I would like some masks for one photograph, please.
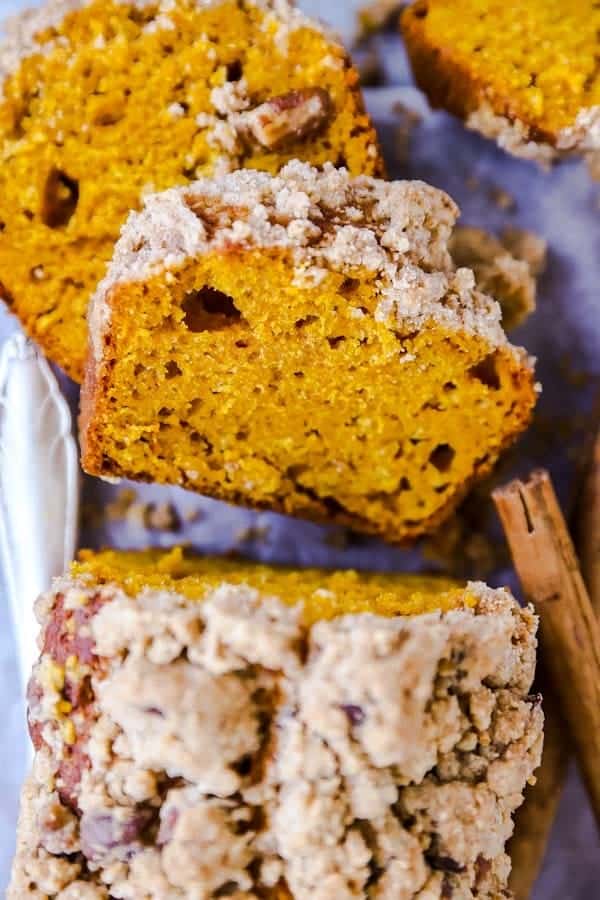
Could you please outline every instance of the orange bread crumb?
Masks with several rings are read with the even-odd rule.
[[[600,51],[600,7],[592,0],[528,0],[524,3],[517,0],[418,0],[404,12],[402,27],[418,84],[428,95],[434,106],[441,106],[467,120],[469,126],[495,139],[509,152],[546,163],[561,155],[574,152],[585,154],[600,150],[600,74],[598,70],[598,55]]]
[[[129,595],[136,596],[145,589],[175,591],[190,600],[202,600],[207,593],[223,584],[246,585],[259,591],[263,596],[276,597],[286,605],[303,604],[302,621],[308,625],[342,615],[369,613],[382,616],[415,616],[437,611],[447,612],[453,609],[475,607],[477,598],[457,582],[440,576],[371,573],[351,571],[330,571],[314,569],[294,569],[256,564],[237,559],[202,556],[184,553],[180,547],[167,552],[159,550],[138,551],[106,550],[101,552],[81,551],[78,562],[71,564],[72,578],[90,577],[95,585],[117,584]]]
[[[458,209],[445,194],[419,182],[386,183],[325,167],[323,173],[298,162],[288,165],[277,178],[247,170],[147,199],[146,210],[129,218],[110,269],[93,302],[90,317],[91,354],[83,393],[81,430],[84,468],[92,474],[177,484],[233,502],[346,525],[400,543],[435,527],[455,506],[471,482],[485,473],[528,421],[536,397],[528,358],[507,343],[496,302],[476,290],[472,271],[454,268],[447,244]]]
[[[14,21],[0,50],[0,139],[3,153],[0,175],[0,293],[48,355],[78,381],[82,376],[86,343],[85,312],[89,298],[103,274],[127,212],[140,206],[142,193],[188,182],[207,174],[247,166],[276,173],[288,159],[305,158],[319,166],[329,159],[357,173],[381,173],[382,162],[373,128],[364,110],[356,74],[342,45],[283,0],[215,0],[199,3],[192,0],[151,3],[54,0]]]

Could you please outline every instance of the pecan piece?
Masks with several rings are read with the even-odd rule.
[[[486,858],[481,854],[475,859],[475,882],[477,887],[483,884],[486,880],[492,869],[492,861]]]
[[[329,93],[321,88],[305,88],[274,97],[257,107],[240,115],[242,125],[261,146],[267,149],[277,149],[289,143],[301,140],[317,133],[328,123],[333,113],[333,106]]]
[[[359,726],[364,723],[366,716],[364,710],[360,706],[352,704],[345,704],[341,706],[342,711],[346,714],[350,722],[354,726]]]
[[[456,874],[460,874],[464,872],[466,867],[452,858],[448,856],[439,855],[434,853],[427,853],[426,856],[427,861],[433,870]]]
[[[157,816],[156,810],[149,808],[132,808],[116,807],[83,812],[80,822],[80,836],[82,853],[88,860],[97,861],[104,860],[108,857],[114,860],[126,861],[142,849],[144,834]]]

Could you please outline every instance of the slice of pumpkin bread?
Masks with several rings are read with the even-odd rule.
[[[490,470],[502,449],[527,425],[535,399],[533,373],[526,355],[507,344],[497,303],[475,289],[472,271],[454,268],[447,246],[458,209],[444,193],[419,182],[390,183],[363,177],[355,179],[327,164],[323,172],[294,161],[276,177],[246,170],[148,198],[143,212],[131,216],[116,249],[114,260],[91,305],[90,324],[91,348],[82,399],[82,462],[89,474],[178,484],[228,501],[341,524],[400,543],[435,527],[456,505],[472,481]]]
[[[283,0],[51,0],[12,21],[0,50],[0,148],[0,294],[52,360],[81,381],[86,345],[85,314],[89,298],[103,275],[120,228],[130,210],[140,206],[143,193],[187,183],[201,176],[248,166],[276,173],[290,158],[305,158],[319,166],[329,159],[357,173],[378,174],[383,168],[374,128],[364,110],[357,74],[340,42]]]
[[[88,554],[38,602],[42,652],[30,684],[30,729],[37,752],[32,774],[25,788],[9,900],[188,900],[219,897],[320,900],[476,897],[492,900],[505,895],[510,862],[504,850],[524,788],[540,761],[543,717],[538,696],[528,695],[535,668],[536,619],[530,610],[521,610],[508,592],[473,583],[464,588],[434,578],[277,570],[229,560],[187,559],[175,552]]]
[[[454,0],[418,0],[404,11],[402,28],[416,79],[434,106],[445,108],[464,119],[468,126],[495,140],[508,152],[546,164],[562,156],[574,154],[600,154],[600,74],[598,66],[600,51],[600,6],[593,0],[526,0]]]

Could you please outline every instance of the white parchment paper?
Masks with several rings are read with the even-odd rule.
[[[600,379],[600,185],[592,183],[584,166],[574,161],[545,174],[531,164],[514,160],[443,113],[431,113],[410,79],[400,38],[392,34],[375,38],[385,69],[385,86],[367,90],[367,104],[378,126],[392,177],[423,179],[448,191],[461,206],[464,222],[497,230],[511,224],[539,232],[549,241],[549,264],[540,284],[538,311],[512,338],[538,357],[538,376],[544,387],[535,424],[505,466],[506,475],[524,474],[535,464],[550,467],[564,504],[568,509],[576,484],[576,459],[584,440],[595,389]],[[207,552],[236,549],[254,558],[299,564],[389,569],[418,568],[424,564],[418,552],[406,553],[370,540],[350,538],[338,529],[329,529],[264,513],[254,514],[172,488],[135,487],[141,499],[174,503],[185,522],[178,533],[162,532],[125,521],[89,521],[81,540],[87,546],[117,545],[133,547],[186,541]],[[600,896],[600,845],[583,790],[573,768],[535,900],[594,900]],[[0,890],[6,884],[13,847],[18,791],[23,775],[26,742],[18,696],[18,674],[5,597],[0,605]],[[353,31],[355,2],[306,0],[300,5],[336,25],[349,41]],[[398,113],[393,110],[398,101],[422,113],[422,120],[412,133],[409,155],[399,154]],[[106,504],[120,489],[86,478],[82,503],[87,509]],[[488,579],[494,584],[515,583],[509,569],[497,571]],[[11,318],[0,310],[0,339],[15,327]],[[0,0],[0,15],[16,10],[20,4]],[[75,406],[77,390],[65,380],[65,390]],[[496,522],[489,525],[500,538]]]

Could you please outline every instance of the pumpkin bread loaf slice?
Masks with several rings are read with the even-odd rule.
[[[562,156],[578,154],[593,156],[600,153],[600,6],[593,0],[526,0],[453,0],[417,0],[403,14],[402,27],[417,82],[434,106],[445,108],[464,119],[468,126],[495,140],[508,152],[546,164]]]
[[[0,294],[49,356],[78,381],[82,378],[86,343],[85,314],[89,298],[102,277],[121,226],[130,210],[139,208],[144,192],[185,184],[204,175],[247,166],[276,173],[291,158],[304,158],[319,166],[329,159],[357,174],[379,174],[383,167],[374,130],[364,110],[357,74],[341,44],[284,0],[52,0],[12,21],[0,50],[0,150]]]
[[[32,774],[25,788],[9,900],[186,900],[225,897],[271,900],[389,900],[475,896],[492,900],[505,895],[510,862],[503,848],[513,829],[512,816],[540,760],[543,720],[539,696],[529,695],[535,664],[537,620],[505,591],[414,576],[279,570],[228,560],[184,558],[178,550],[168,552],[87,554],[38,601],[42,652],[29,686],[30,728],[37,753]]]
[[[386,183],[326,166],[323,172],[294,161],[276,177],[246,170],[148,198],[143,211],[130,217],[90,311],[91,349],[82,400],[82,465],[90,474],[176,484],[231,502],[342,524],[401,543],[435,527],[456,505],[471,482],[491,469],[501,450],[526,426],[536,397],[532,369],[525,354],[509,345],[500,324],[499,304],[476,290],[472,271],[454,268],[447,245],[458,210],[446,194],[419,182]]]

